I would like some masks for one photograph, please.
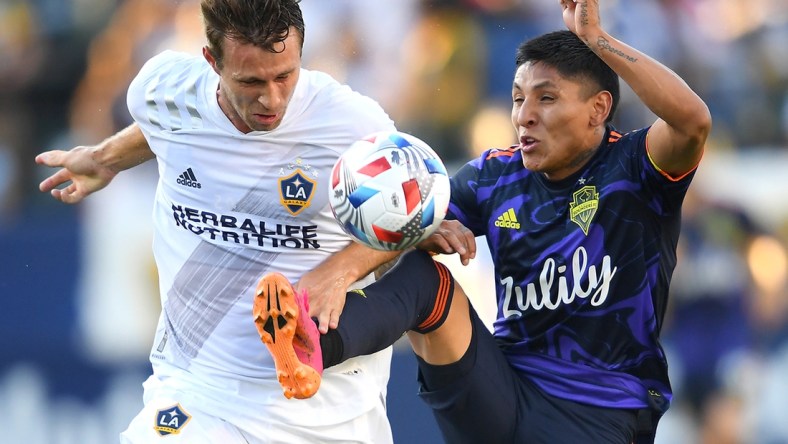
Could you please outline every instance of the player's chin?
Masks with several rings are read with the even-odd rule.
[[[525,168],[530,171],[535,172],[543,172],[543,168],[540,162],[533,158],[533,156],[523,155],[522,163]]]

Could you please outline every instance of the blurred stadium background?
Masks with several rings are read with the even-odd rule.
[[[105,190],[78,206],[62,205],[37,191],[37,183],[52,172],[34,165],[33,156],[42,151],[95,143],[131,122],[125,107],[125,87],[145,60],[165,47],[198,53],[203,41],[197,0],[1,0],[0,5],[0,347],[0,442],[11,444],[117,443],[117,435],[141,406],[141,383],[148,372],[147,353],[159,308],[150,245],[149,213],[156,172],[152,162],[122,175]],[[788,238],[788,2],[781,0],[605,0],[602,21],[613,34],[672,67],[708,102],[714,117],[714,130],[685,209],[684,229],[670,308],[663,334],[677,399],[661,426],[658,443],[788,443],[788,302],[786,242]],[[557,0],[302,0],[307,25],[304,66],[324,70],[380,101],[404,131],[413,132],[439,151],[451,169],[488,147],[512,144],[508,112],[514,48],[522,39],[563,27]],[[395,354],[389,403],[397,443],[440,443],[430,415],[415,396],[415,363],[406,346]],[[460,276],[487,320],[493,309],[477,296],[490,293],[489,257],[483,254]],[[653,118],[626,89],[615,125],[625,131],[650,123]]]

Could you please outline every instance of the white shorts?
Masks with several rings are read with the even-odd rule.
[[[175,444],[179,443],[198,444],[296,444],[337,443],[392,444],[393,440],[383,401],[365,414],[343,423],[322,426],[300,426],[267,420],[265,414],[261,412],[259,420],[237,424],[231,422],[232,418],[222,418],[207,414],[199,410],[199,406],[187,403],[191,396],[179,396],[178,392],[167,390],[168,393],[155,394],[148,399],[143,409],[131,422],[128,428],[120,436],[120,444]]]

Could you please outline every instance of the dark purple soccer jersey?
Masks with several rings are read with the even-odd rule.
[[[477,235],[485,235],[494,261],[498,310],[494,328],[495,337],[514,368],[554,396],[599,406],[621,408],[646,408],[649,395],[669,402],[671,394],[666,362],[658,337],[668,298],[668,285],[675,266],[681,204],[695,171],[678,180],[670,180],[651,163],[646,152],[647,128],[622,135],[610,127],[599,150],[583,169],[562,181],[552,182],[524,168],[520,151],[516,147],[490,150],[463,166],[453,177],[449,218],[457,218]]]

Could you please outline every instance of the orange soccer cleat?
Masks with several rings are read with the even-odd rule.
[[[257,285],[253,307],[254,320],[260,336],[274,359],[278,379],[284,391],[285,397],[303,399],[313,396],[319,388],[323,369],[320,342],[320,333],[308,314],[309,307],[306,292],[297,293],[285,276],[275,272],[264,275]]]

